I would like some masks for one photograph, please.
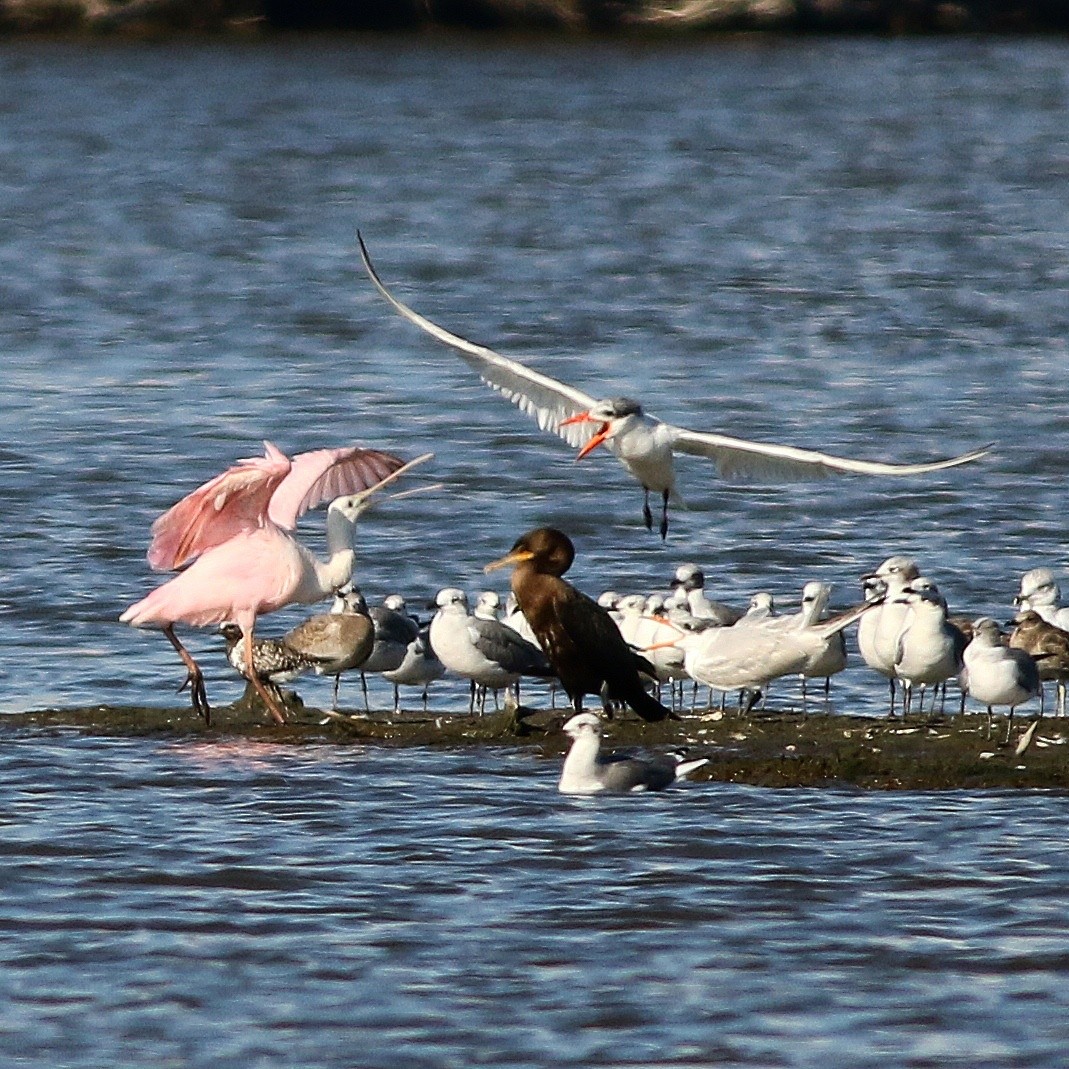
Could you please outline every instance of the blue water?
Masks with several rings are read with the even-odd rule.
[[[1069,390],[1068,50],[1062,41],[740,41],[644,46],[428,37],[233,45],[5,45],[0,52],[0,494],[0,711],[102,704],[173,706],[181,671],[167,642],[117,625],[118,613],[155,583],[144,561],[149,523],[180,495],[270,438],[289,452],[352,441],[435,458],[427,473],[447,489],[373,512],[358,531],[358,580],[372,601],[397,589],[419,606],[441,586],[484,587],[482,567],[535,524],[562,526],[580,550],[573,579],[587,591],[662,589],[680,561],[701,563],[716,597],[738,603],[767,588],[787,612],[806,580],[833,581],[837,605],[857,597],[859,575],[895,551],[914,555],[958,611],[1007,618],[1021,571],[1044,563],[1061,572]],[[1065,798],[1056,794],[869,795],[685,785],[661,797],[577,802],[555,794],[556,765],[527,752],[463,754],[182,740],[110,740],[10,732],[0,753],[0,914],[4,924],[0,1050],[13,1065],[452,1065],[1061,1066],[1066,1046]],[[362,275],[354,244],[359,226],[387,283],[431,319],[598,395],[629,392],[671,422],[876,459],[922,460],[997,442],[984,464],[934,478],[757,487],[726,485],[699,459],[680,464],[684,498],[666,546],[641,528],[639,491],[608,454],[582,460],[480,385],[456,358],[393,316]],[[832,690],[833,710],[880,714],[885,688],[855,662]],[[240,693],[212,635],[189,635],[217,702]],[[431,691],[438,713],[465,707],[465,685],[445,680]],[[300,533],[322,549],[322,516],[309,515]],[[306,701],[329,702],[328,682],[307,682]],[[298,612],[263,623],[284,631]]]

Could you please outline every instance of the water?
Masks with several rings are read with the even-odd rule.
[[[1067,71],[1062,41],[738,41],[666,46],[385,39],[235,45],[7,45],[0,54],[0,475],[5,563],[0,575],[0,711],[106,703],[172,706],[180,673],[167,642],[114,622],[154,582],[143,561],[150,521],[181,494],[269,437],[289,452],[355,440],[413,455],[431,447],[445,492],[384,507],[360,526],[358,580],[373,599],[399,588],[417,604],[446,584],[481,589],[483,567],[528,527],[550,522],[572,533],[580,552],[573,578],[588,591],[658,589],[684,559],[702,563],[718,598],[738,602],[769,588],[786,610],[807,579],[833,581],[839,605],[857,596],[857,577],[894,551],[915,555],[959,611],[1005,618],[1024,568],[1062,565],[1067,419]],[[1061,1065],[1066,1047],[1065,798],[1055,794],[857,795],[688,786],[661,797],[576,802],[554,793],[556,767],[525,752],[453,754],[9,734],[0,753],[4,1005],[0,1047],[14,1064],[328,1065]],[[933,479],[767,487],[726,486],[699,460],[680,465],[685,498],[666,546],[640,529],[640,491],[607,454],[573,464],[568,450],[491,394],[454,358],[393,316],[363,277],[354,247],[359,226],[387,283],[432,319],[598,395],[629,391],[672,422],[872,458],[923,459],[998,442],[984,464]],[[856,665],[840,678],[832,708],[879,714],[884,687]],[[239,693],[208,635],[191,637],[217,701]],[[462,686],[432,691],[438,712],[463,706]],[[310,515],[302,536],[321,547],[322,517]],[[308,683],[308,700],[329,701],[328,684]]]

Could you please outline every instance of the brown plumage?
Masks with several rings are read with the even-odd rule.
[[[553,528],[537,528],[521,537],[506,556],[486,566],[486,571],[513,564],[511,586],[521,610],[578,713],[582,711],[583,696],[591,693],[626,703],[645,720],[654,721],[676,716],[646,692],[639,671],[654,675],[653,667],[629,647],[607,611],[562,578],[574,560],[574,546],[566,535]]]
[[[1020,649],[1031,654],[1035,661],[1042,681],[1056,680],[1058,689],[1058,710],[1060,715],[1065,715],[1066,681],[1069,677],[1069,632],[1048,622],[1033,610],[1025,610],[1017,613],[1013,621],[1013,629],[1010,633],[1008,643],[1011,648]]]
[[[360,666],[368,659],[375,642],[374,625],[364,605],[362,595],[348,586],[338,594],[332,612],[315,614],[297,625],[282,638],[289,647],[317,661],[316,673],[334,677],[332,706],[337,709],[340,677],[343,672]]]

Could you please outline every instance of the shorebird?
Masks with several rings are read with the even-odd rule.
[[[894,667],[895,676],[903,682],[903,718],[911,712],[913,688],[921,686],[920,705],[923,713],[923,694],[926,687],[943,683],[960,675],[963,665],[963,654],[968,642],[963,632],[949,620],[946,602],[934,583],[924,577],[917,577],[906,586],[896,600],[908,608],[898,637]]]
[[[1053,571],[1049,568],[1041,567],[1030,570],[1022,575],[1019,592],[1014,599],[1014,604],[1021,609],[1034,611],[1046,621],[1061,628],[1069,630],[1069,607],[1059,607],[1060,590]]]
[[[638,755],[632,752],[617,754],[603,754],[600,750],[602,727],[600,719],[592,712],[585,712],[572,716],[562,728],[574,740],[564,761],[558,785],[559,792],[569,794],[623,793],[661,790],[709,762],[706,758],[686,760],[674,754]]]
[[[1007,741],[1015,707],[1041,694],[1041,682],[1036,662],[1030,654],[1021,649],[1013,649],[1003,645],[1001,633],[995,619],[984,617],[975,621],[973,638],[963,653],[964,666],[960,678],[961,687],[965,693],[987,707],[989,725],[993,706],[1008,706]]]
[[[1009,635],[1008,643],[1011,648],[1023,650],[1031,655],[1036,662],[1041,681],[1054,680],[1057,686],[1058,716],[1066,716],[1066,682],[1069,677],[1069,633],[1060,627],[1045,620],[1035,610],[1023,610],[1016,614],[1011,624],[1012,630]]]
[[[549,680],[555,673],[540,649],[525,640],[512,628],[497,620],[481,619],[470,614],[466,593],[457,588],[444,588],[437,593],[435,601],[437,610],[430,624],[429,635],[432,648],[446,668],[469,679],[478,687],[483,688],[483,708],[487,688],[496,692],[516,685],[524,674]]]
[[[673,458],[678,451],[712,460],[722,478],[760,479],[776,481],[820,478],[840,472],[881,476],[909,476],[940,471],[980,459],[989,452],[989,446],[955,457],[926,463],[898,464],[850,459],[785,445],[750,441],[717,433],[699,432],[660,421],[646,413],[639,402],[628,397],[597,398],[452,333],[412,310],[389,291],[373,266],[363,238],[357,234],[364,267],[377,290],[401,316],[458,353],[483,381],[537,421],[540,428],[554,432],[574,447],[581,447],[577,459],[585,457],[600,444],[605,444],[644,490],[643,516],[646,527],[652,529],[651,493],[661,496],[660,535],[667,537],[669,503],[679,501]]]
[[[374,627],[362,595],[348,583],[338,590],[330,611],[313,615],[301,622],[282,637],[287,646],[317,660],[316,673],[333,677],[332,708],[337,710],[341,673],[364,665],[373,648],[375,639]]]
[[[283,639],[269,638],[256,638],[253,643],[253,669],[259,681],[263,683],[280,705],[286,705],[280,685],[290,682],[303,674],[317,670],[321,663],[316,658],[291,647]],[[225,642],[227,659],[231,665],[247,682],[251,682],[246,661],[242,630],[237,624],[223,623],[219,630]]]
[[[626,702],[644,720],[659,720],[676,715],[647,693],[639,673],[655,674],[651,664],[628,647],[610,613],[562,578],[574,561],[575,551],[571,540],[560,530],[542,527],[529,532],[517,540],[507,555],[485,566],[485,571],[512,565],[511,587],[518,603],[577,713],[582,712],[583,697],[589,693],[601,694],[603,699]]]
[[[326,597],[350,579],[354,565],[353,537],[356,519],[370,505],[369,497],[430,454],[408,463],[390,454],[356,447],[313,451],[288,458],[267,441],[264,456],[246,459],[194,490],[155,521],[147,559],[154,570],[185,569],[123,612],[119,621],[135,626],[161,628],[184,662],[194,708],[210,724],[210,709],[200,668],[173,631],[178,622],[199,628],[231,622],[242,628],[248,677],[277,723],[286,721],[281,708],[256,674],[253,663],[254,624],[257,617],[291,604],[309,604]],[[328,559],[318,561],[291,533],[302,514],[332,497],[327,513]]]

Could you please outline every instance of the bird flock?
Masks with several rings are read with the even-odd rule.
[[[549,527],[529,531],[486,569],[513,568],[508,596],[483,589],[473,607],[464,589],[444,586],[426,606],[433,614],[424,620],[399,593],[370,608],[354,582],[356,522],[383,490],[423,461],[357,445],[288,455],[266,442],[263,456],[242,459],[181,498],[153,523],[147,559],[151,570],[177,573],[122,613],[122,623],[162,630],[184,663],[193,709],[210,724],[211,708],[200,667],[175,633],[176,625],[218,628],[230,665],[247,680],[275,722],[284,724],[290,697],[284,687],[305,672],[332,677],[335,716],[342,674],[359,672],[368,709],[367,677],[381,675],[393,688],[395,712],[401,709],[400,687],[420,687],[425,709],[429,686],[448,676],[466,682],[469,712],[484,711],[489,698],[520,710],[519,686],[536,680],[564,693],[573,711],[563,728],[573,740],[559,786],[568,793],[661,789],[701,765],[673,755],[613,756],[600,752],[601,720],[582,705],[593,694],[608,714],[625,705],[649,721],[697,712],[699,687],[722,696],[736,693],[742,710],[764,701],[773,682],[791,676],[800,681],[803,706],[812,680],[824,686],[849,666],[846,631],[855,625],[857,653],[869,670],[888,681],[889,714],[907,716],[945,698],[948,682],[988,711],[1015,708],[1042,695],[1044,681],[1056,681],[1061,716],[1069,677],[1069,608],[1061,608],[1055,575],[1045,567],[1024,574],[1007,634],[995,619],[952,616],[937,584],[907,557],[893,556],[859,580],[861,599],[850,609],[831,613],[829,584],[805,583],[796,614],[778,614],[771,594],[757,591],[746,608],[712,600],[698,565],[681,564],[663,593],[585,595],[563,578],[576,554],[568,535]],[[493,389],[586,456],[604,443],[644,488],[643,523],[654,529],[650,494],[660,496],[659,535],[668,537],[670,504],[678,499],[673,457],[680,451],[713,460],[720,476],[782,480],[832,475],[919,476],[977,461],[990,451],[985,447],[953,458],[908,464],[853,460],[819,452],[688,430],[654,419],[629,397],[598,399],[447,331],[414,312],[385,288],[360,237],[360,253],[371,281],[395,312],[453,350]],[[258,618],[289,605],[311,604],[330,598],[334,603],[278,637],[256,635]],[[328,555],[318,560],[295,536],[299,520],[325,503]]]

